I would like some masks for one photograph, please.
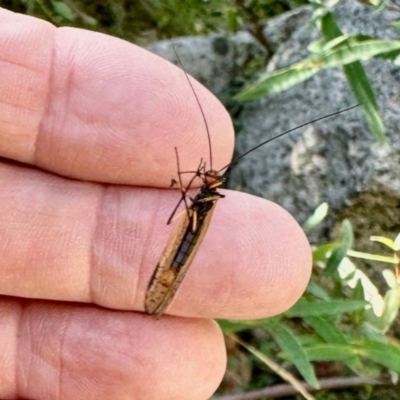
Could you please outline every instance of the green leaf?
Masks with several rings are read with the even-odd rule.
[[[217,320],[218,324],[223,332],[226,333],[238,332],[244,330],[262,326],[265,326],[267,319],[262,319],[260,320],[249,320],[245,321],[223,320]]]
[[[315,388],[319,388],[319,384],[314,372],[313,366],[311,364],[308,360],[306,355],[301,345],[292,331],[283,325],[271,319],[268,325],[268,330],[280,347],[286,354],[290,360],[296,367],[308,384]]]
[[[372,112],[377,109],[372,90],[362,66],[358,61],[361,60],[367,60],[376,56],[400,50],[400,41],[388,40],[367,39],[363,36],[350,36],[340,35],[332,38],[328,41],[322,41],[314,42],[310,47],[315,53],[301,62],[287,68],[279,70],[271,74],[263,75],[257,83],[249,87],[237,95],[235,98],[240,101],[251,100],[283,91],[307,79],[316,73],[319,69],[346,66],[345,72],[350,84],[357,99],[368,112]],[[328,18],[329,13],[324,19]],[[370,107],[374,104],[374,108]]]
[[[355,357],[357,352],[353,344],[321,344],[304,349],[307,356],[310,361],[343,361],[345,362]]]
[[[239,18],[238,14],[236,10],[231,9],[229,10],[228,10],[226,14],[227,24],[228,29],[232,32],[237,32],[240,28]]]
[[[334,250],[328,260],[326,265],[325,272],[326,274],[331,275],[336,272],[339,266],[342,261],[346,256],[348,252],[351,248],[353,244],[353,232],[351,224],[348,220],[344,220],[342,224],[341,233],[342,233],[341,242],[341,247]]]
[[[382,54],[400,50],[400,41],[396,40],[389,40],[367,39],[362,36],[346,36],[342,35],[326,42],[324,46],[321,46],[320,51],[323,52],[320,56],[313,58],[315,63],[320,63],[322,68],[330,68],[347,65],[362,60],[367,60]]]
[[[346,338],[340,330],[336,326],[332,320],[322,317],[315,317],[311,316],[305,318],[305,322],[312,327],[315,331],[326,343],[347,344]]]
[[[309,302],[304,299],[300,299],[296,304],[285,313],[286,316],[290,318],[293,317],[306,317],[313,316],[334,315],[338,315],[364,309],[368,303],[364,301],[335,300],[325,301],[321,301]]]
[[[349,345],[348,341],[346,337],[342,332],[335,324],[332,320],[326,318],[320,317],[305,317],[305,322],[312,327],[315,331],[327,344],[332,345]],[[344,361],[349,368],[356,372],[362,370],[362,364],[360,359],[356,356],[350,354]]]
[[[338,37],[343,35],[343,34],[336,22],[333,16],[330,12],[326,12],[321,19],[321,30],[323,35],[326,40],[332,40]]]
[[[297,64],[291,67],[277,71],[273,73],[262,76],[259,81],[245,89],[233,98],[239,101],[245,101],[257,99],[257,98],[281,92],[290,88],[304,81],[314,75],[318,71],[319,67],[307,61],[306,62]]]
[[[370,84],[365,71],[362,65],[359,61],[354,61],[354,62],[343,67],[346,77],[355,97],[362,107],[368,124],[373,134],[379,142],[383,142],[385,138],[385,130],[383,122],[378,109],[373,90]],[[338,37],[343,35],[332,14],[328,12],[321,19],[321,27],[324,37],[328,40],[333,40]],[[376,42],[372,47],[377,46]]]
[[[312,277],[307,287],[306,292],[310,294],[311,294],[318,299],[327,301],[330,300],[330,296],[328,292],[316,283],[314,278]]]
[[[375,362],[388,368],[399,373],[400,373],[400,347],[392,344],[366,340],[361,343],[358,347],[358,353],[364,357],[369,358]]]
[[[323,340],[315,333],[309,333],[305,334],[297,334],[296,337],[297,340],[303,348],[323,343]]]
[[[336,37],[331,40],[328,40],[325,38],[312,42],[308,47],[308,50],[312,53],[316,55],[323,56],[328,53],[334,48],[339,45],[343,43],[345,43],[349,40],[350,36],[346,35],[342,35]]]
[[[396,251],[400,251],[400,232],[396,237],[394,241],[394,250]]]
[[[351,88],[357,100],[361,105],[363,112],[371,131],[379,143],[383,143],[385,140],[385,129],[383,121],[380,115],[373,91],[363,67],[360,62],[356,62],[346,66],[344,66],[344,71]]]
[[[358,278],[354,287],[353,293],[351,295],[351,299],[353,300],[357,300],[361,301],[365,299],[365,289],[364,285],[368,285],[362,277],[358,277]],[[365,309],[361,310],[360,310],[353,312],[352,316],[354,324],[358,326],[365,321],[366,318],[365,313]],[[358,272],[360,271],[356,271],[354,272]]]
[[[382,274],[387,284],[391,289],[400,290],[400,286],[397,274],[393,270],[389,269],[386,269],[382,271]]]
[[[371,322],[365,322],[361,325],[360,330],[360,331],[365,338],[368,339],[375,341],[385,342],[386,340],[385,334],[378,328],[376,323],[373,321]],[[372,313],[373,317],[372,319],[376,319],[377,318],[374,313],[373,315]],[[369,311],[371,310],[366,310]]]
[[[400,293],[399,289],[392,289],[387,291],[384,297],[384,311],[380,319],[381,324],[381,328],[383,331],[387,331],[398,316],[400,304]]]
[[[56,13],[66,19],[73,22],[76,18],[76,14],[72,11],[70,7],[62,1],[52,1],[52,5]]]
[[[393,264],[398,264],[399,260],[395,257],[391,257],[374,254],[360,252],[352,250],[350,250],[346,253],[348,257],[352,257],[374,261],[376,261]]]
[[[378,55],[377,58],[380,58],[390,62],[397,66],[400,65],[400,52],[399,50],[396,50],[389,52]]]
[[[363,283],[361,279],[358,279],[355,287],[351,297],[354,300],[364,300],[365,298],[365,293]]]
[[[306,221],[303,226],[303,230],[307,233],[308,232],[313,228],[321,223],[327,215],[328,213],[329,207],[328,203],[324,202],[316,208],[314,212]]]
[[[330,254],[336,249],[340,247],[341,247],[341,243],[336,242],[333,242],[329,243],[317,246],[313,251],[313,260],[314,264],[320,261],[325,261],[328,256],[328,254]]]
[[[387,237],[379,236],[371,236],[370,239],[371,241],[381,243],[388,247],[392,250],[394,251],[398,250],[396,247],[395,241]],[[400,240],[398,239],[396,238],[396,240]],[[400,235],[398,236],[399,238],[400,236]]]

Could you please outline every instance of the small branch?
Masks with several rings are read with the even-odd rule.
[[[242,394],[219,396],[214,396],[209,400],[257,400],[265,397],[272,398],[278,398],[298,394],[298,391],[288,384],[280,384],[274,386]],[[386,383],[368,378],[356,377],[344,377],[342,378],[328,378],[319,380],[320,386],[318,390],[343,389],[345,388],[362,386],[367,384],[374,385],[384,384]],[[301,383],[306,390],[313,391],[317,390],[306,383]]]
[[[269,358],[264,354],[260,352],[252,346],[249,345],[240,340],[236,335],[230,334],[226,335],[231,338],[245,348],[245,349],[258,358],[264,363],[274,372],[289,383],[291,388],[294,390],[294,393],[299,393],[307,400],[315,400],[313,396],[308,392],[303,383],[290,373]]]

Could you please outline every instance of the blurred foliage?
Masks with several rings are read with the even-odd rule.
[[[0,6],[16,12],[32,15],[49,21],[57,25],[66,25],[88,29],[92,29],[142,44],[157,40],[179,36],[205,34],[218,31],[236,31],[244,27],[253,32],[255,36],[262,40],[261,31],[266,19],[273,17],[300,5],[306,4],[308,0],[222,0],[218,1],[204,0],[154,0],[150,2],[146,0],[117,0],[113,1],[65,0],[60,1],[50,0],[0,0]]]
[[[243,363],[245,370],[253,371],[254,375],[248,374],[240,379],[240,387],[235,388],[231,378],[235,372],[227,374],[225,385],[230,386],[230,390],[254,390],[265,385],[265,378],[269,375],[269,384],[285,381],[305,399],[315,399],[304,387],[304,381],[312,388],[320,389],[321,378],[335,377],[342,380],[342,388],[346,388],[347,378],[357,375],[365,383],[360,391],[365,391],[366,384],[387,383],[398,384],[400,373],[400,322],[398,315],[400,304],[400,234],[394,239],[377,236],[371,237],[371,241],[381,245],[381,251],[376,254],[369,254],[353,250],[353,228],[346,219],[343,223],[341,237],[338,241],[313,246],[314,272],[306,292],[291,309],[279,316],[257,321],[219,321],[228,339],[230,360],[228,365],[237,373]],[[356,264],[361,259],[377,262],[387,287],[379,289]],[[328,205],[323,203],[305,224],[308,231],[318,225],[328,213]],[[244,362],[242,357],[243,348],[253,356]],[[265,388],[265,397],[273,387]],[[259,376],[257,371],[264,368],[265,372]],[[225,399],[221,396],[214,399]],[[338,398],[332,394],[332,399]]]
[[[317,0],[309,0],[313,7],[313,14],[311,19],[321,32],[322,39],[311,43],[308,47],[310,53],[309,57],[287,68],[264,74],[257,82],[240,93],[236,98],[241,101],[252,100],[286,90],[315,75],[319,70],[341,66],[354,96],[361,106],[371,131],[377,140],[382,143],[385,139],[385,129],[372,86],[365,70],[361,62],[373,58],[381,58],[396,65],[400,65],[400,41],[392,39],[382,40],[361,35],[347,35],[342,32],[333,14],[333,10],[340,0],[321,1]],[[367,3],[377,9],[383,7],[384,3],[379,0],[362,0],[361,3]],[[393,27],[398,27],[394,21]]]

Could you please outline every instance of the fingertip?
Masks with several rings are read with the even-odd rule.
[[[232,319],[253,319],[269,317],[284,312],[294,304],[305,290],[311,273],[311,251],[307,238],[299,225],[288,212],[276,204],[260,198],[242,193],[229,191],[224,199],[219,201],[208,231],[176,298],[169,311],[180,315]]]
[[[59,380],[63,382],[62,391],[71,398],[130,398],[134,396],[145,399],[170,399],[183,400],[189,397],[194,400],[202,400],[210,397],[218,386],[223,376],[226,364],[225,349],[222,334],[215,322],[204,319],[184,319],[173,317],[166,317],[158,321],[151,317],[139,313],[112,311],[86,305],[56,304],[48,302],[30,301],[26,305],[23,317],[20,321],[18,334],[19,352],[17,367],[19,382],[16,386],[19,391],[16,396],[30,398],[41,398],[59,393]]]
[[[206,126],[202,114],[203,110],[210,135],[215,169],[229,163],[233,150],[233,126],[228,113],[214,95],[192,78],[193,92],[184,72],[176,66],[148,51],[123,40],[95,32],[66,27],[56,29],[50,22],[0,9],[0,34],[1,60],[5,62],[0,90],[0,119],[2,123],[0,134],[0,156],[27,163],[64,176],[100,182],[158,187],[166,187],[176,172],[174,147],[178,147],[184,170],[194,170],[202,157],[209,163],[209,145]],[[195,93],[201,106],[197,103]]]
[[[42,168],[72,177],[112,183],[159,187],[167,187],[177,168],[174,147],[178,148],[183,170],[195,170],[201,157],[208,160],[209,152],[207,130],[210,134],[213,157],[217,168],[228,163],[233,151],[233,126],[228,113],[216,97],[191,77],[193,91],[183,70],[166,60],[144,49],[117,38],[73,28],[63,28],[57,30],[49,97],[49,106],[42,124],[36,152],[36,161]]]

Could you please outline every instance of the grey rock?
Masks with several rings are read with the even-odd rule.
[[[325,201],[331,206],[331,216],[316,234],[320,238],[331,231],[333,221],[346,217],[351,219],[357,232],[363,232],[366,237],[372,234],[386,234],[400,231],[400,112],[400,68],[382,60],[372,60],[363,64],[375,91],[387,130],[388,142],[382,147],[373,139],[360,109],[356,109],[332,118],[312,124],[303,130],[273,142],[245,158],[232,172],[231,186],[239,185],[246,191],[276,201],[292,213],[302,224],[319,204]],[[240,115],[242,130],[238,135],[237,150],[239,154],[260,142],[267,136],[274,136],[290,128],[356,103],[340,68],[322,71],[307,81],[287,91],[245,106]],[[397,32],[390,27],[382,12],[374,12],[368,7],[352,0],[340,2],[334,12],[340,27],[347,33],[359,33],[384,38],[396,38]],[[308,43],[317,38],[317,31],[307,24],[297,29],[279,49],[273,58],[274,68],[282,68],[300,60],[305,56],[304,50]],[[359,218],[364,214],[370,220]],[[360,207],[365,201],[365,208]]]
[[[174,39],[173,44],[184,68],[187,73],[194,77],[211,91],[218,97],[224,96],[229,92],[235,78],[241,75],[248,61],[258,56],[266,57],[265,50],[256,42],[248,32],[241,32],[232,36],[219,35],[215,34],[203,37],[183,37]],[[170,39],[153,43],[147,47],[147,49],[179,66],[179,64],[174,51]]]

